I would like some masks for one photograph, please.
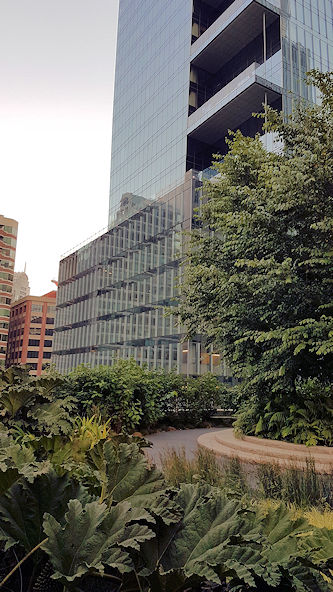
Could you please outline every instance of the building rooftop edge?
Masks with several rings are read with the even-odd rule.
[[[40,301],[40,300],[53,302],[55,300],[56,296],[56,290],[55,290],[40,296],[27,295],[11,303],[11,307],[15,307],[24,303],[25,302],[30,301],[28,300]],[[52,296],[49,295],[52,294]]]

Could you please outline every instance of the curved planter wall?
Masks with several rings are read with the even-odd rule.
[[[317,473],[333,473],[333,448],[316,446],[311,447],[279,441],[258,438],[250,436],[245,436],[242,438],[235,438],[232,428],[204,434],[198,437],[198,445],[204,448],[212,450],[218,456],[229,458],[236,457],[243,462],[253,464],[265,464],[272,463],[287,467],[305,468],[308,459],[313,459]]]

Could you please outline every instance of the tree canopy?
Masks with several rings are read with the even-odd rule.
[[[214,165],[218,173],[213,180],[204,184],[203,199],[199,214],[200,228],[193,231],[186,261],[179,312],[189,336],[199,333],[215,344],[226,357],[235,376],[242,379],[241,396],[247,401],[246,420],[240,422],[242,429],[248,432],[264,433],[274,437],[284,428],[288,437],[285,411],[295,404],[304,407],[304,400],[315,400],[317,396],[329,406],[322,411],[324,417],[333,413],[332,393],[333,355],[333,282],[332,278],[333,238],[333,73],[321,74],[313,70],[308,80],[320,90],[322,99],[319,105],[300,103],[290,119],[268,108],[266,112],[266,131],[275,134],[280,150],[267,152],[259,136],[254,138],[244,137],[241,132],[231,133],[228,139],[229,151],[223,158],[216,157]],[[327,443],[332,443],[332,433],[318,438]]]

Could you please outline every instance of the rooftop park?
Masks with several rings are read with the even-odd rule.
[[[222,464],[212,452],[199,448],[192,460],[182,451],[165,451],[158,470],[149,457],[149,442],[142,436],[162,427],[195,427],[205,425],[215,408],[233,409],[236,415],[235,430],[239,437],[249,436],[306,445],[310,455],[312,446],[332,447],[333,297],[332,270],[333,246],[333,75],[312,72],[308,80],[322,93],[321,105],[299,105],[292,118],[286,120],[267,107],[264,126],[279,140],[280,151],[268,154],[259,138],[246,138],[239,132],[230,135],[228,156],[214,162],[219,174],[204,189],[204,199],[198,213],[198,229],[192,233],[184,272],[183,297],[177,311],[190,336],[200,333],[224,356],[238,381],[232,388],[209,374],[197,378],[141,367],[132,360],[121,360],[110,367],[78,368],[64,377],[51,370],[40,378],[30,377],[28,368],[14,366],[0,372],[0,591],[25,592],[325,592],[333,591],[333,522],[332,475],[318,475],[310,459],[304,469],[289,467],[284,470],[273,462],[258,466],[252,480],[236,457]]]
[[[54,376],[30,377],[26,368],[12,367],[0,374],[0,405],[1,415],[0,440],[0,586],[3,590],[41,592],[89,592],[93,590],[109,592],[252,591],[324,591],[332,589],[333,547],[333,521],[329,506],[322,499],[315,510],[305,507],[301,498],[292,504],[281,500],[269,474],[266,480],[271,488],[259,497],[246,489],[240,468],[232,465],[223,470],[216,463],[215,457],[201,451],[191,465],[184,465],[181,457],[164,459],[162,472],[156,468],[145,453],[147,442],[138,435],[128,435],[127,428],[118,433],[112,427],[112,415],[105,421],[103,417],[80,415],[83,400],[65,390],[67,379]],[[297,487],[291,482],[288,490]]]

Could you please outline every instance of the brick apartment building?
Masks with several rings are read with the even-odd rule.
[[[41,375],[46,366],[51,362],[53,339],[56,297],[56,291],[51,291],[41,296],[26,296],[15,302],[11,305],[6,362],[6,367],[16,364],[27,364],[30,368],[30,373],[37,376]]]

